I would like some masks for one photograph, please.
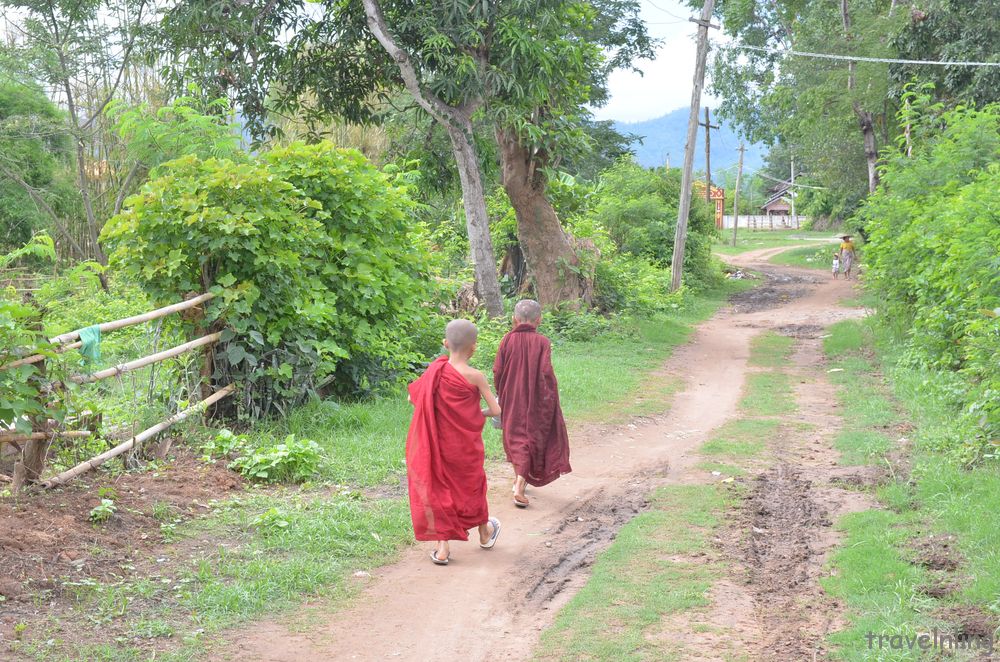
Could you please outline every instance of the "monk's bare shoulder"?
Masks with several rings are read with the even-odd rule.
[[[486,383],[485,377],[481,371],[470,366],[464,366],[460,372],[471,384],[478,386]]]

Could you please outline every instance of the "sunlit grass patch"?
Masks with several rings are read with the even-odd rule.
[[[731,254],[737,254],[753,250],[784,246],[793,246],[805,243],[810,246],[816,246],[827,240],[833,241],[831,233],[822,231],[798,230],[770,230],[752,231],[740,228],[737,234],[737,245],[732,247],[732,228],[724,232],[720,240],[714,243],[712,249],[714,253]]]
[[[559,614],[553,626],[543,634],[536,660],[637,660],[666,659],[670,642],[646,636],[668,614],[708,606],[707,591],[724,570],[723,566],[707,564],[683,556],[704,551],[708,544],[708,537],[719,522],[726,500],[723,491],[713,486],[674,486],[659,490],[654,496],[650,511],[638,516],[623,527],[615,541],[595,562],[590,580]]]
[[[751,352],[748,364],[752,366],[778,368],[787,365],[795,343],[795,339],[791,337],[782,335],[771,331],[766,331],[754,337],[751,342]]]
[[[748,375],[745,393],[739,404],[740,412],[750,416],[775,416],[792,413],[796,410],[796,404],[790,378],[786,374],[778,372],[762,372]]]
[[[737,419],[726,424],[713,434],[712,438],[700,447],[699,452],[704,455],[715,456],[723,456],[733,458],[747,458],[760,455],[767,446],[767,442],[778,434],[780,426],[779,421],[767,419]]]

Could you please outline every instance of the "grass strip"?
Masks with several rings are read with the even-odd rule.
[[[881,333],[878,327],[855,322],[834,324],[825,349],[843,370],[838,379],[845,390],[856,391],[879,387],[867,397],[882,400],[876,407],[864,402],[865,396],[845,400],[845,416],[858,434],[907,420],[916,426],[909,434],[910,470],[894,469],[889,481],[874,491],[885,509],[856,513],[842,518],[837,524],[847,538],[831,560],[831,575],[823,580],[824,589],[843,600],[849,609],[849,627],[830,636],[836,660],[893,660],[916,659],[914,651],[870,646],[867,634],[913,636],[934,631],[955,634],[963,627],[962,619],[947,615],[950,609],[976,614],[996,626],[1000,609],[1000,517],[995,505],[1000,502],[1000,468],[994,463],[964,469],[942,445],[959,412],[948,395],[948,375],[930,378],[927,371],[909,367],[898,361],[899,343]],[[926,561],[928,551],[955,559],[953,570]],[[883,372],[888,386],[901,408],[894,407],[882,388]],[[896,440],[884,439],[890,449]]]
[[[665,659],[675,644],[670,637],[646,636],[654,633],[665,615],[708,605],[706,593],[723,571],[722,567],[682,557],[704,551],[712,531],[719,523],[726,499],[722,490],[712,485],[702,486],[673,486],[659,489],[653,497],[650,511],[639,515],[623,527],[613,544],[597,558],[590,580],[559,614],[554,625],[543,634],[536,658],[542,660],[598,660],[617,661]]]
[[[739,404],[740,411],[746,416],[778,416],[792,413],[796,410],[796,406],[791,381],[788,375],[778,372],[762,372],[748,375],[746,391]]]
[[[795,339],[772,331],[766,331],[755,336],[751,342],[751,354],[748,362],[749,366],[772,368],[780,368],[787,365],[794,347]]]
[[[699,451],[702,455],[735,459],[744,459],[759,456],[766,448],[768,439],[778,434],[780,425],[779,421],[766,419],[738,419],[724,424],[711,439],[702,445]]]
[[[753,250],[798,245],[806,241],[820,245],[820,241],[833,240],[832,233],[821,231],[797,230],[775,230],[749,231],[740,229],[738,233],[737,244],[734,248],[731,242],[732,235],[730,230],[724,233],[720,241],[713,243],[712,252],[729,255],[734,255]]]

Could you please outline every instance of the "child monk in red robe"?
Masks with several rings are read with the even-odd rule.
[[[541,487],[570,472],[568,436],[560,406],[557,382],[551,362],[551,342],[536,330],[541,321],[541,306],[534,300],[522,300],[515,305],[513,320],[514,328],[501,340],[494,365],[494,381],[502,409],[503,443],[508,460],[513,466],[515,474],[513,497],[516,506],[523,508],[530,504],[525,492],[526,485]]]
[[[449,540],[468,540],[468,529],[478,528],[480,547],[489,549],[493,547],[500,533],[500,521],[489,516],[482,432],[486,417],[499,415],[501,410],[482,373],[467,364],[475,350],[478,331],[475,325],[466,320],[454,320],[447,325],[444,344],[450,355],[437,358],[419,378],[409,385],[409,397],[415,408],[406,443],[406,458],[411,514],[416,540],[437,542],[430,559],[437,565],[447,565],[450,558]],[[487,409],[480,409],[480,398],[487,402]]]

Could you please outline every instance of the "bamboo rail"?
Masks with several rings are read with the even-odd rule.
[[[111,331],[157,319],[171,314],[192,308],[215,297],[214,293],[205,293],[189,300],[163,307],[140,315],[104,323],[98,326],[102,334]],[[62,344],[74,341],[79,339],[79,330],[65,333],[50,339],[52,344]]]
[[[93,431],[79,430],[71,431],[40,432],[21,434],[0,434],[0,444],[7,443],[15,444],[23,442],[44,440],[51,437],[72,438],[84,438],[93,435]]]
[[[96,468],[105,462],[132,449],[135,445],[143,442],[153,437],[174,424],[187,418],[191,415],[202,412],[209,406],[233,393],[236,384],[229,384],[203,400],[136,435],[127,441],[48,480],[41,483],[41,487],[48,488],[62,485],[84,473]]]
[[[10,369],[24,365],[36,363],[44,360],[47,356],[40,354],[36,354],[20,359],[16,360],[0,366],[0,370]],[[56,353],[61,353],[73,349],[77,349],[83,346],[82,340],[72,343],[66,344],[56,349]]]
[[[78,384],[90,383],[116,376],[177,356],[197,347],[213,344],[221,338],[221,332],[217,332],[154,354],[87,375],[72,375],[69,380]]]

